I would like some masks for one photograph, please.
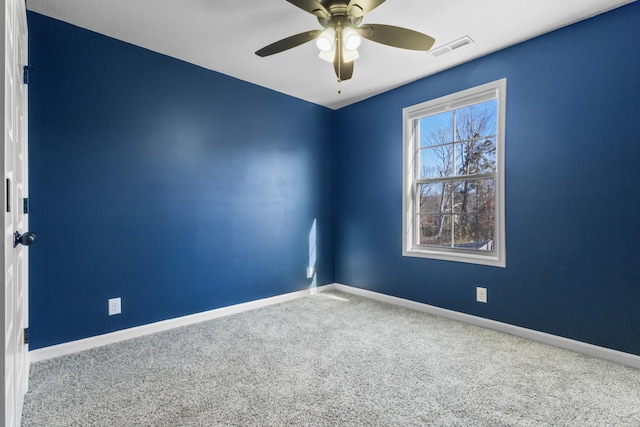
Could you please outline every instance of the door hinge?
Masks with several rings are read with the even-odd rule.
[[[9,213],[11,212],[11,208],[12,190],[12,183],[10,178],[6,178],[6,212]]]
[[[25,214],[29,214],[29,198],[23,198],[23,213]]]
[[[34,68],[26,65],[23,68],[23,83],[27,85],[29,84],[30,78],[30,71]]]
[[[24,328],[24,344],[28,344],[29,342],[29,336],[28,332],[29,328],[27,327],[28,328]]]

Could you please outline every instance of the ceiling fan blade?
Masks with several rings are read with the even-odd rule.
[[[331,14],[327,10],[325,7],[316,0],[285,0],[290,3],[308,12],[315,15],[320,18],[330,18]]]
[[[342,48],[341,44],[338,44],[337,51],[333,62],[336,75],[339,81],[345,81],[351,79],[353,74],[354,66],[355,61],[345,62],[343,58],[342,52]]]
[[[353,17],[361,17],[365,14],[371,11],[381,5],[386,0],[351,0],[348,5],[347,10],[348,16]]]
[[[357,28],[358,33],[363,37],[375,42],[395,47],[413,50],[424,51],[429,51],[435,42],[435,39],[429,36],[419,32],[400,27],[378,24],[367,24]]]
[[[310,41],[319,37],[323,30],[313,30],[291,36],[273,43],[255,52],[259,57],[264,57],[282,52]]]

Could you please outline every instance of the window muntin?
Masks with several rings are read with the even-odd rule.
[[[403,242],[404,246],[403,255],[434,258],[501,266],[505,266],[504,229],[504,118],[506,83],[505,79],[404,109],[404,147],[405,169],[404,196],[405,218]]]

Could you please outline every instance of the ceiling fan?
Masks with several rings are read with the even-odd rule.
[[[400,27],[378,24],[368,24],[360,25],[364,15],[381,5],[386,0],[285,0],[290,3],[316,16],[324,30],[311,30],[285,38],[269,45],[255,52],[260,58],[282,52],[315,39],[320,52],[320,58],[333,63],[335,72],[339,82],[352,78],[354,67],[354,61],[359,55],[357,51],[362,37],[375,42],[394,47],[422,51],[427,51],[433,46],[435,39],[419,32]]]

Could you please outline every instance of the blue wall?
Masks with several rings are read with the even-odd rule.
[[[336,281],[343,283],[640,355],[640,193],[637,173],[640,156],[640,54],[635,37],[640,19],[640,4],[635,3],[482,58],[340,110],[337,116],[336,137]],[[506,185],[507,269],[401,256],[402,186],[402,108],[504,77],[507,78]],[[475,286],[488,287],[488,304],[475,303]]]
[[[309,257],[309,231],[317,219],[318,285],[333,281],[333,156],[330,129],[333,111],[29,12],[31,82],[29,86],[29,105],[31,229],[38,234],[38,243],[30,250],[30,349],[34,349],[166,319],[307,288],[306,269]],[[122,297],[122,315],[107,317],[107,298]]]
[[[640,355],[640,272],[640,192],[635,171],[640,154],[640,51],[634,43],[640,5],[635,3],[334,112],[32,13],[29,17],[31,66],[35,68],[30,86],[31,228],[39,237],[31,252],[30,324],[33,349],[160,320],[301,289],[310,286],[305,274],[308,255],[308,234],[314,219],[318,219],[318,285],[335,281]],[[503,77],[508,79],[506,158],[507,269],[401,256],[402,108]],[[124,314],[107,317],[106,299],[121,295]],[[475,303],[475,286],[488,287],[489,304]]]

